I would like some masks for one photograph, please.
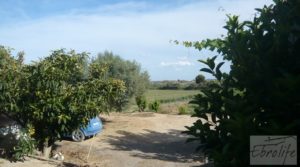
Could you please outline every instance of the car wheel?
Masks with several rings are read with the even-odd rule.
[[[84,134],[81,130],[77,129],[78,130],[74,130],[72,133],[72,137],[73,141],[80,142],[84,140],[85,139],[85,135]]]

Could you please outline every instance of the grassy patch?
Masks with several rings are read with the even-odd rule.
[[[159,102],[160,104],[158,111],[159,113],[172,114],[188,114],[188,115],[192,114],[194,109],[192,105],[188,103],[194,96],[195,95],[200,93],[200,91],[194,90],[148,90],[145,95],[148,104],[154,102],[155,100]],[[125,110],[125,111],[130,112],[137,112],[138,108],[134,99],[131,99],[128,106]],[[144,111],[153,111],[148,108]]]
[[[190,115],[194,113],[194,106],[191,104],[189,104],[189,101],[176,101],[178,102],[174,102],[161,104],[160,108],[158,112],[160,113],[171,114],[188,115]],[[183,107],[183,111],[182,109]]]
[[[199,91],[195,90],[148,90],[145,95],[147,100],[150,102],[157,100],[162,103],[168,103],[178,101],[185,101],[190,99],[195,95],[199,93]]]

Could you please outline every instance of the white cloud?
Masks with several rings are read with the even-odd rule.
[[[179,67],[189,66],[193,66],[195,64],[193,63],[189,60],[188,61],[188,57],[187,56],[183,56],[181,57],[177,57],[177,60],[179,61],[174,62],[170,61],[172,62],[169,61],[169,62],[162,61],[160,64],[160,66],[165,67],[175,67],[175,69],[179,69]]]
[[[34,20],[12,24],[5,27],[0,27],[0,44],[12,47],[19,51],[24,50],[26,54],[25,61],[29,62],[48,55],[50,50],[62,48],[72,48],[78,51],[90,51],[93,55],[106,49],[118,54],[126,59],[136,60],[141,63],[143,67],[150,72],[152,79],[157,80],[166,78],[167,79],[178,77],[184,79],[192,79],[198,72],[200,68],[192,64],[200,57],[193,56],[196,52],[193,52],[189,55],[186,48],[169,43],[170,40],[189,41],[194,41],[209,38],[214,38],[224,34],[223,26],[226,18],[225,13],[236,13],[240,14],[242,19],[249,19],[253,16],[254,8],[259,7],[266,3],[270,4],[271,0],[220,0],[216,1],[199,1],[199,2],[165,10],[161,10],[160,6],[151,6],[147,1],[135,4],[130,2],[101,7],[91,12],[76,10],[67,14],[42,18]],[[181,76],[174,74],[172,68],[159,71],[158,67],[194,67],[182,71]],[[160,9],[142,12],[138,11],[156,7]],[[186,58],[178,59],[179,55],[188,55],[190,60]],[[221,6],[226,12],[218,10]]]
[[[179,60],[181,61],[173,62],[161,62],[160,65],[166,67],[171,66],[175,67],[180,66],[192,66],[193,64],[193,63],[187,60]]]

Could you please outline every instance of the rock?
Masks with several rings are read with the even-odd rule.
[[[64,157],[62,153],[60,152],[58,153],[56,153],[52,158],[56,160],[63,161],[64,159]]]

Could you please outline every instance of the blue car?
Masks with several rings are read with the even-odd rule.
[[[99,133],[100,133],[103,127],[101,119],[98,117],[97,117],[90,119],[90,120],[87,126],[86,127],[82,127],[78,129],[73,131],[71,135],[73,141],[79,142],[83,141],[86,137],[94,136]]]

